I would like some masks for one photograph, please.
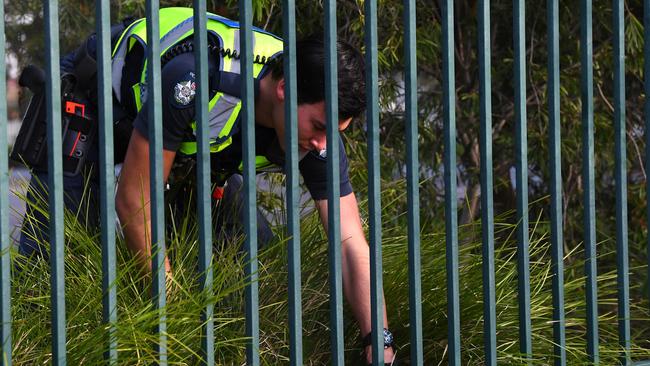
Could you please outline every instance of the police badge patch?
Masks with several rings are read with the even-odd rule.
[[[185,80],[177,83],[174,89],[174,98],[176,102],[179,106],[186,106],[190,104],[193,100],[196,93],[196,83],[191,80]]]

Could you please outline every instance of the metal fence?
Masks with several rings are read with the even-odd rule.
[[[62,168],[61,125],[58,0],[43,1],[45,18],[49,167],[49,194],[52,282],[52,343],[53,365],[66,365],[66,315],[65,311]],[[458,226],[457,219],[453,0],[442,0],[444,158],[449,364],[461,365]],[[491,106],[490,0],[478,1],[478,41],[480,68],[480,112],[481,198],[483,257],[484,331],[485,364],[497,364],[496,336]],[[294,1],[283,1],[284,52],[286,83],[286,140],[289,267],[290,363],[302,365],[302,331],[300,249],[295,53],[296,27]],[[157,328],[159,364],[167,364],[164,255],[165,247],[161,153],[162,147],[160,76],[159,1],[146,1],[149,102],[149,135],[151,163],[151,204],[153,256],[153,298],[160,317]],[[337,125],[336,0],[324,1],[325,16],[327,137],[329,190],[329,251],[332,365],[344,365],[343,321],[339,202],[339,178]],[[417,122],[415,0],[404,0],[407,162],[411,364],[423,365],[420,263]],[[560,140],[559,11],[558,0],[548,0],[548,98],[551,193],[553,301],[553,337],[556,365],[566,365],[563,284],[562,189]],[[373,352],[376,364],[383,364],[382,345],[382,261],[379,171],[379,132],[377,38],[377,0],[365,0],[367,80],[368,167],[370,227]],[[518,237],[518,277],[520,352],[532,358],[528,238],[525,24],[524,0],[514,0],[514,83],[516,90],[517,214],[520,221]],[[584,149],[584,186],[588,352],[591,362],[598,364],[598,319],[596,275],[592,37],[591,0],[581,0],[582,105]],[[627,351],[620,356],[622,364],[630,364],[630,331],[626,186],[624,44],[623,0],[613,1],[616,158],[618,303],[620,344]],[[198,216],[200,220],[200,267],[202,290],[211,291],[211,230],[207,71],[206,0],[195,0],[196,67],[199,83],[196,108],[198,128]],[[243,113],[246,250],[248,259],[257,258],[255,173],[254,130],[252,61],[252,1],[241,0],[240,5]],[[0,267],[2,303],[0,309],[2,365],[11,365],[12,353],[10,278],[10,245],[8,222],[8,160],[0,157],[0,240],[2,247]],[[116,301],[116,255],[114,230],[103,230],[101,235],[103,255],[103,319],[112,329],[105,345],[108,364],[118,360],[115,326],[119,320]],[[110,25],[109,1],[100,1],[96,7],[98,46],[99,120],[112,121]],[[112,123],[101,123],[101,227],[114,228]],[[259,365],[259,318],[257,260],[247,260],[246,273],[252,279],[246,290],[247,365]],[[203,310],[202,351],[206,364],[214,364],[214,307],[210,305]],[[5,98],[0,98],[0,147],[7,146],[7,108]],[[645,0],[645,55],[650,54],[650,0]],[[4,26],[0,28],[0,50],[5,51]],[[0,63],[0,85],[5,85],[5,65]],[[645,76],[650,75],[650,57],[645,59]],[[650,95],[650,83],[646,83],[645,95]],[[650,101],[646,100],[646,111],[650,112]]]

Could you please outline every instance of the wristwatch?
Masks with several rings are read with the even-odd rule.
[[[390,347],[395,348],[394,338],[393,335],[388,329],[384,328],[383,330],[384,348],[385,349],[389,348]],[[372,344],[372,340],[371,335],[373,333],[369,333],[363,338],[362,342],[364,348]]]

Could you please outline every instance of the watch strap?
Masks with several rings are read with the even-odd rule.
[[[368,346],[372,345],[372,332],[370,332],[363,337],[362,342],[362,347],[364,348]],[[390,347],[395,348],[395,342],[393,341],[389,344],[384,343],[384,349],[386,349]],[[386,328],[383,329],[388,331],[390,331]]]

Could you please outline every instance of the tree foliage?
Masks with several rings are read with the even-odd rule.
[[[441,9],[438,1],[416,0],[418,77],[419,149],[421,180],[420,191],[424,231],[435,232],[430,226],[444,226],[442,171],[443,152],[441,26]],[[402,71],[404,67],[403,51],[403,6],[400,0],[378,0],[378,16],[382,158],[382,187],[391,201],[387,204],[394,212],[391,224],[404,226],[406,202],[404,191],[405,154],[406,150]],[[575,249],[582,245],[583,191],[582,125],[580,35],[580,3],[572,0],[560,0],[560,52],[563,215],[566,253],[576,253]],[[480,129],[477,15],[477,0],[455,1],[455,41],[457,149],[460,187],[464,187],[460,209],[462,223],[476,220],[480,209],[479,156],[479,133]],[[613,26],[611,1],[593,0],[593,44],[596,198],[599,250],[609,253],[612,247],[615,228],[613,73]],[[643,72],[643,3],[639,0],[627,0],[625,4],[625,63],[628,191],[631,263],[645,263],[646,220],[644,115]],[[516,161],[515,155],[513,17],[512,0],[491,0],[492,115],[495,207],[498,213],[515,209],[515,188],[510,177]],[[526,3],[526,76],[529,182],[533,214],[546,218],[550,180],[548,88],[548,22],[545,2]],[[22,65],[43,62],[43,3],[39,0],[25,0],[5,3],[8,52],[15,53]],[[75,0],[60,0],[60,34],[63,53],[71,50],[94,29],[94,4]],[[338,36],[364,50],[364,0],[343,0],[338,2]],[[352,126],[345,136],[355,144],[348,144],[353,182],[360,197],[367,193],[365,127],[363,119]],[[322,0],[295,0],[299,36],[322,32],[323,20]],[[254,24],[282,35],[282,2],[278,0],[254,0]],[[112,18],[115,22],[129,15],[138,17],[144,15],[144,1],[120,0],[111,2]],[[207,9],[234,19],[238,17],[237,0],[209,0]],[[161,6],[191,6],[191,1],[161,1]],[[600,262],[599,272],[611,269],[616,263],[611,258]],[[567,260],[572,265],[583,258],[577,255],[568,255]],[[639,298],[641,290],[638,286],[631,296]],[[643,269],[635,268],[632,273],[638,273]]]
[[[477,217],[480,193],[478,176],[480,160],[478,140],[480,124],[476,0],[455,2],[455,30],[457,139],[461,187],[465,188],[466,204],[461,205],[461,217],[466,223]],[[438,3],[430,0],[417,0],[417,43],[419,88],[418,97],[420,121],[419,131],[420,159],[422,178],[428,180],[421,186],[423,201],[432,205],[440,200],[443,147],[442,134],[442,114],[441,9]],[[580,11],[578,1],[560,1],[560,37],[562,160],[565,224],[570,241],[580,240],[581,222],[578,216],[582,198],[582,129],[580,72]],[[514,209],[514,187],[509,175],[515,164],[514,150],[513,27],[511,1],[495,0],[491,3],[492,113],[494,144],[495,200],[497,211]],[[404,92],[401,74],[403,67],[403,26],[402,1],[379,0],[378,7],[381,125],[383,177],[387,180],[401,177],[405,168],[405,142],[403,106],[399,101]],[[612,14],[610,1],[595,0],[593,5],[594,85],[597,202],[613,202],[613,95]],[[535,181],[549,181],[547,83],[548,48],[546,4],[542,2],[527,3],[526,15],[528,144],[530,172]],[[643,49],[642,2],[626,1],[625,28],[628,154],[631,190],[630,210],[640,222],[645,200],[642,185],[645,180],[644,167],[642,71]],[[43,59],[43,21],[41,0],[6,3],[8,51],[17,55],[21,64],[38,63]],[[70,51],[94,29],[94,4],[75,0],[60,0],[60,35],[62,52]],[[364,0],[344,0],[337,3],[339,36],[364,50]],[[282,5],[280,0],[255,0],[253,4],[255,25],[282,34]],[[323,20],[322,2],[297,0],[298,35],[322,32]],[[145,10],[143,1],[123,0],[110,2],[113,21],[129,16],[141,17]],[[210,11],[236,19],[238,0],[211,1],[207,3]],[[604,230],[610,230],[613,218],[612,204],[597,207]],[[549,194],[545,183],[531,185],[531,201]],[[363,122],[351,127],[350,138],[363,140]],[[160,1],[161,6],[191,6],[191,1]]]

